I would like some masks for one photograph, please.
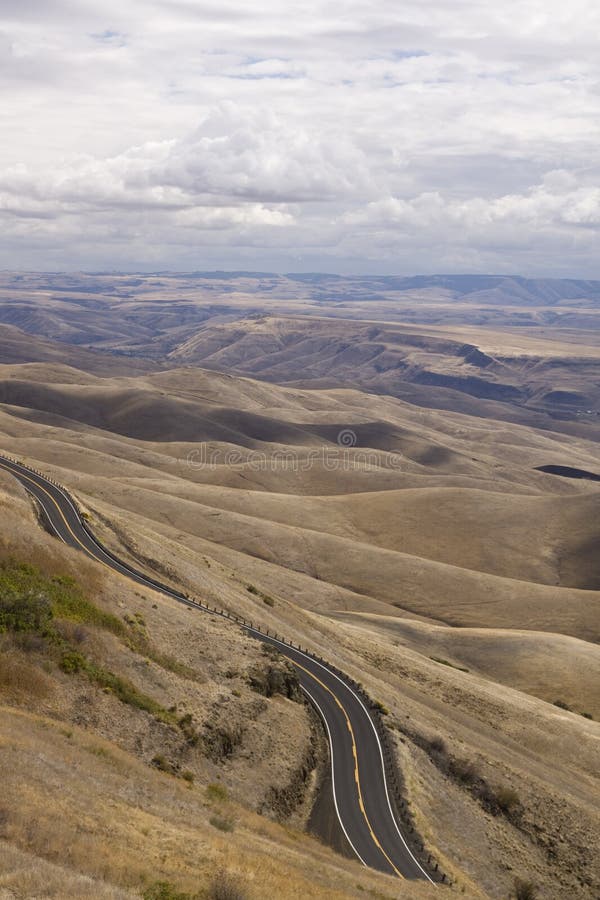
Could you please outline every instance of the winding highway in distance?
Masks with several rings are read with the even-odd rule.
[[[373,717],[364,699],[343,675],[323,661],[246,623],[243,627],[246,632],[259,640],[273,645],[295,665],[302,689],[323,720],[329,741],[333,797],[340,825],[355,855],[365,866],[403,878],[435,881],[410,848],[395,814],[384,759],[384,749]],[[36,500],[42,509],[50,530],[62,541],[141,585],[160,592],[188,606],[214,614],[215,611],[142,573],[118,558],[96,540],[66,489],[20,462],[0,455],[0,468],[10,472]]]

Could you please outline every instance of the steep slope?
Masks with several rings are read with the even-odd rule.
[[[289,897],[341,898],[379,889],[381,896],[428,897],[429,889],[414,885],[407,894],[402,885],[334,854],[300,832],[314,788],[315,742],[306,708],[277,690],[268,698],[252,687],[263,668],[280,665],[239,632],[205,616],[196,617],[159,594],[135,591],[133,585],[57,543],[40,529],[22,491],[8,480],[0,495],[4,526],[0,546],[0,755],[3,773],[0,889],[21,896],[144,898],[164,896],[218,898],[228,885],[240,897],[257,900],[269,893]],[[275,824],[295,813],[295,828]]]

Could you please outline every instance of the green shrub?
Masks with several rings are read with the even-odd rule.
[[[218,801],[224,801],[228,799],[228,792],[226,787],[219,783],[210,783],[206,789],[206,793],[209,800]]]
[[[228,816],[214,815],[209,819],[211,825],[221,831],[230,833],[234,831],[234,823],[232,818]]]
[[[124,626],[117,617],[100,609],[86,599],[77,583],[71,576],[63,575],[47,577],[33,566],[10,559],[0,563],[0,631],[34,631],[43,632],[48,629],[53,618],[64,619],[80,624],[96,625],[111,631],[120,636],[125,633]]]
[[[126,628],[117,617],[100,609],[85,598],[75,580],[67,575],[47,577],[33,566],[10,559],[0,562],[0,633],[8,631],[20,634],[30,642],[24,649],[48,652],[51,658],[56,659],[61,670],[68,674],[82,673],[102,688],[111,692],[122,702],[144,711],[169,724],[174,724],[176,718],[154,700],[141,692],[130,682],[97,665],[71,643],[81,643],[86,634],[61,626],[61,620],[80,625],[87,624],[107,629],[121,638],[127,634]]]
[[[69,576],[57,576],[52,579],[55,586],[51,600],[54,614],[57,618],[62,618],[76,623],[94,625],[105,629],[120,637],[124,636],[126,632],[122,622],[118,617],[99,608],[85,598],[75,581]]]
[[[554,700],[553,705],[557,706],[557,707],[566,711],[571,711],[571,707],[564,701],[560,700]]]
[[[145,654],[154,662],[162,668],[184,678],[195,681],[202,681],[201,676],[192,668],[174,657],[155,648],[146,638],[141,641],[134,641],[133,649],[142,649]]]
[[[153,757],[151,761],[151,765],[161,771],[166,772],[170,774],[174,774],[174,769],[173,765],[169,762],[163,754],[158,754]]]
[[[85,671],[90,678],[102,687],[110,689],[121,702],[148,713],[167,724],[174,724],[175,718],[155,700],[139,691],[131,682],[99,667],[91,666]]]
[[[262,599],[265,604],[271,607],[275,607],[275,602],[273,598],[262,591],[252,584],[248,584],[246,589],[250,593]]]
[[[143,900],[194,900],[190,894],[178,891],[174,887],[171,883],[164,881],[157,881],[144,890],[142,894]]]
[[[62,655],[60,662],[60,667],[64,673],[73,674],[87,670],[88,666],[88,663],[84,655],[77,651],[71,650],[65,650]]]
[[[0,598],[0,633],[9,631],[16,632],[31,632],[44,633],[48,631],[53,617],[49,600],[41,594],[36,596],[31,593],[24,594],[3,592]]]
[[[157,701],[140,691],[129,681],[95,664],[78,651],[68,648],[63,650],[60,665],[61,669],[68,674],[84,673],[91,681],[108,692],[112,693],[123,703],[155,716],[159,720],[171,725],[175,723],[175,716],[162,707]]]

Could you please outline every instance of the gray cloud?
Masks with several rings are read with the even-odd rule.
[[[176,268],[210,266],[380,271],[497,270],[599,276],[600,169],[596,164],[600,116],[599,7],[589,0],[575,0],[568,8],[555,0],[508,0],[493,8],[474,0],[405,2],[307,2],[243,4],[227,0],[220,5],[186,2],[57,0],[0,3],[0,85],[4,95],[0,157],[0,222],[7,238],[0,266],[27,266]]]

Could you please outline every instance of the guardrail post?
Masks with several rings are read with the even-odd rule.
[[[275,632],[271,633],[269,628],[256,625],[235,613],[223,609],[219,609],[214,605],[212,612],[268,637],[289,647],[300,651],[327,668],[362,698],[378,733],[381,737],[381,741],[384,776],[394,792],[393,798],[395,807],[405,825],[407,832],[413,836],[412,841],[418,852],[425,854],[425,846],[423,841],[415,830],[409,805],[401,794],[403,782],[398,774],[393,749],[393,743],[390,739],[380,710],[360,683],[353,677],[345,673],[336,666],[327,662],[322,656],[312,652],[298,643],[297,646]],[[96,542],[102,550],[118,562],[118,558],[94,537],[93,532],[84,519],[77,503],[55,479],[46,477],[38,470],[29,467],[29,470],[56,487],[73,504],[81,519],[81,526]],[[211,606],[187,594],[179,593],[178,599],[205,611],[211,612]],[[437,861],[435,867],[440,882],[451,884],[451,879],[441,872]],[[153,579],[143,576],[157,590],[170,591]],[[427,852],[427,865],[433,864],[431,853]],[[126,566],[131,574],[135,574],[131,567]]]

